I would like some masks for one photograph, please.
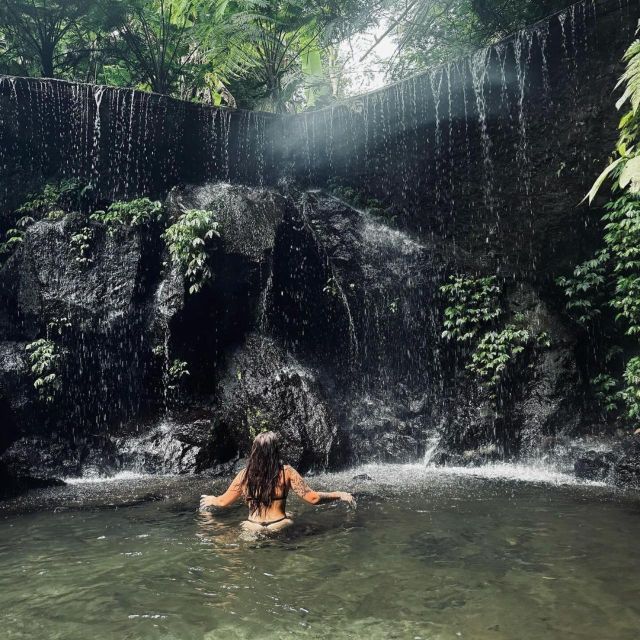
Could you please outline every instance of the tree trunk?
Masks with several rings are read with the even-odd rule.
[[[42,76],[46,78],[54,78],[54,48],[52,44],[46,43],[48,44],[43,45],[41,51],[41,62]]]

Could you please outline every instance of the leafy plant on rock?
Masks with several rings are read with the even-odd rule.
[[[483,326],[499,317],[501,313],[501,309],[499,301],[500,289],[495,276],[477,278],[452,275],[449,279],[449,283],[444,285],[440,289],[447,299],[448,305],[445,310],[443,337],[449,340],[454,340],[458,342],[468,342],[477,337],[478,333]]]
[[[189,293],[193,294],[201,290],[213,276],[212,272],[208,263],[210,242],[215,237],[219,237],[219,225],[214,212],[206,210],[186,210],[180,216],[176,222],[167,228],[163,235],[173,262],[179,265],[190,284]]]
[[[510,322],[505,324],[502,318],[505,313],[500,303],[501,289],[495,276],[482,277],[478,278],[464,275],[454,275],[440,289],[448,304],[445,309],[443,338],[464,345],[468,353],[468,361],[465,368],[480,384],[488,393],[491,398],[495,400],[509,370],[528,347],[536,346],[547,348],[550,344],[547,332],[534,332],[526,326],[525,318],[520,314],[516,314]]]
[[[15,222],[15,227],[7,230],[5,234],[5,241],[0,244],[0,257],[10,255],[23,241],[26,229],[36,221],[30,216],[23,216]]]
[[[597,179],[585,199],[592,203],[606,181],[612,178],[611,195],[601,216],[603,228],[603,247],[591,258],[575,267],[571,276],[556,279],[567,297],[566,308],[579,324],[590,330],[590,335],[598,335],[601,340],[617,342],[631,341],[630,347],[633,352],[638,352],[637,338],[640,333],[640,147],[640,40],[636,39],[625,53],[626,68],[618,84],[625,90],[615,106],[619,109],[627,107],[619,125],[619,137],[613,159]],[[616,414],[623,406],[625,419],[636,425],[640,419],[640,358],[633,354],[625,364],[606,356],[600,366],[604,369],[591,380],[594,396],[606,414]],[[607,312],[614,315],[615,328],[596,331],[596,322]],[[620,341],[617,332],[627,337]]]
[[[94,233],[92,227],[85,226],[76,233],[71,236],[70,243],[72,252],[75,254],[75,261],[82,266],[88,266],[92,264],[93,260],[90,256],[91,245],[94,238]]]
[[[34,379],[33,386],[38,392],[40,400],[47,403],[53,402],[57,393],[60,388],[60,381],[57,371],[57,367],[60,358],[55,343],[49,339],[42,338],[26,345],[31,372]]]
[[[174,359],[168,369],[167,374],[167,390],[174,392],[178,390],[182,381],[190,375],[187,362],[178,359]]]
[[[527,329],[518,327],[510,323],[498,331],[488,331],[481,337],[471,355],[471,361],[466,365],[466,369],[475,375],[482,385],[488,388],[493,397],[501,384],[508,368],[526,348],[535,343],[542,346],[549,346],[548,336],[545,332],[536,335]]]
[[[54,182],[45,184],[41,191],[29,195],[27,199],[15,212],[24,215],[30,215],[39,219],[53,212],[65,211],[70,209],[77,205],[84,188],[77,180],[64,179],[58,182]]]
[[[91,215],[91,219],[106,225],[108,229],[108,233],[112,235],[116,233],[118,229],[129,227],[139,227],[162,221],[163,213],[162,204],[157,201],[153,201],[145,197],[128,201],[116,201],[104,210],[100,210],[96,211]]]

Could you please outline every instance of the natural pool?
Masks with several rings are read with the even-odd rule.
[[[239,540],[237,524],[245,512],[239,507],[207,520],[194,512],[199,494],[212,488],[204,478],[133,478],[97,483],[83,483],[31,494],[21,500],[0,504],[0,635],[3,639],[120,640],[129,639],[308,638],[528,640],[532,639],[637,640],[640,617],[640,494],[621,494],[607,487],[578,485],[561,475],[516,467],[483,468],[474,472],[430,470],[415,466],[369,466],[351,472],[317,477],[312,484],[319,487],[349,487],[358,494],[358,509],[350,512],[343,504],[314,508],[289,499],[299,523],[287,538],[257,541]],[[351,480],[354,475],[365,473],[373,479]]]

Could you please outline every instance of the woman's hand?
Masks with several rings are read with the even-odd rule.
[[[347,492],[338,492],[339,498],[341,501],[345,502],[350,506],[354,508],[356,508],[356,501],[353,495]]]
[[[200,511],[204,510],[209,507],[214,506],[218,506],[217,501],[217,497],[209,495],[201,495],[200,500]]]

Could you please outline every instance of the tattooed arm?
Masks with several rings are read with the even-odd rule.
[[[292,466],[285,465],[285,477],[290,488],[301,498],[307,502],[314,505],[339,500],[344,501],[355,507],[355,499],[350,493],[344,492],[317,492],[311,489],[304,479]]]
[[[200,499],[200,510],[204,510],[206,508],[211,506],[220,507],[225,507],[229,506],[241,498],[243,491],[244,477],[245,471],[243,470],[237,474],[237,475],[230,485],[226,492],[219,496],[206,495],[202,495]]]

